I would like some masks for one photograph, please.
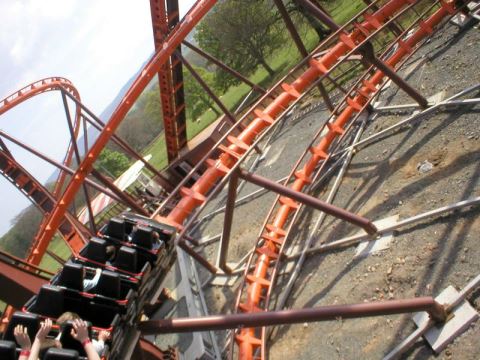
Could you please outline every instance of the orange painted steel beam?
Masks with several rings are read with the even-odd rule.
[[[39,252],[45,252],[49,242],[59,227],[61,220],[67,209],[74,199],[76,194],[81,187],[83,182],[92,169],[94,163],[120,123],[131,108],[138,97],[183,40],[193,28],[197,24],[216,2],[216,0],[203,0],[196,3],[175,29],[171,31],[165,40],[162,46],[140,72],[130,88],[111,116],[103,131],[99,135],[97,139],[74,174],[66,189],[53,210],[42,228],[41,236],[39,237],[38,246]],[[41,259],[37,257],[33,257],[31,262],[38,263]]]

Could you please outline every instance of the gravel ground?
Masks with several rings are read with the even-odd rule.
[[[480,147],[479,106],[469,109],[444,112],[415,123],[388,137],[359,151],[354,157],[334,202],[337,205],[375,220],[398,214],[402,219],[464,199],[480,195]],[[477,244],[480,225],[477,207],[421,222],[397,232],[389,249],[359,260],[353,260],[354,248],[309,257],[295,286],[288,307],[295,308],[437,295],[450,284],[459,290],[480,271],[480,248]],[[276,327],[269,343],[269,358],[322,359],[380,359],[415,328],[410,315],[394,315],[382,317]],[[412,58],[409,64],[417,68],[407,80],[428,97],[445,90],[447,97],[480,81],[480,31],[474,27],[460,33],[457,27],[448,24]],[[271,179],[279,179],[286,176],[311,139],[312,135],[327,117],[323,109],[318,109],[298,119],[289,118],[276,134],[267,155],[255,172]],[[236,262],[251,249],[274,198],[274,194],[265,194],[236,208],[228,261]],[[443,359],[480,359],[479,326],[477,322],[437,357]],[[209,287],[205,292],[211,314],[231,312],[238,281],[234,287]],[[332,241],[355,232],[353,228],[328,217],[316,236],[316,243]],[[292,239],[293,244],[304,241],[318,212],[304,211]],[[364,137],[398,122],[405,114],[382,115],[368,125]],[[197,235],[205,238],[220,233],[224,214],[218,214],[202,224]],[[425,341],[419,341],[404,357],[410,359],[429,359],[436,357]],[[400,104],[413,102],[404,93],[391,86],[380,98],[385,104]],[[426,160],[434,166],[426,173],[419,172],[417,166]],[[211,203],[205,213],[224,203],[225,193]],[[215,259],[216,245],[205,247],[205,256]],[[246,184],[239,197],[256,190],[254,186]],[[480,302],[477,291],[470,302],[479,310]],[[220,343],[224,342],[224,334],[219,332]],[[325,199],[325,191],[315,195]],[[281,291],[281,283],[275,288]]]

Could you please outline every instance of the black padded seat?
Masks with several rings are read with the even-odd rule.
[[[108,328],[115,325],[118,321],[119,317],[120,307],[112,304],[104,304],[92,301],[87,304],[86,311],[81,318],[92,323],[94,327],[104,328]]]
[[[64,293],[63,289],[56,286],[51,285],[47,284],[42,286],[39,293],[36,297],[35,301],[32,305],[30,311],[37,313],[44,316],[55,318],[59,317],[64,311]]]
[[[79,291],[83,291],[83,282],[84,276],[83,269],[83,265],[69,261],[64,265],[62,272],[61,272],[58,280],[57,285],[66,287],[70,289]]]
[[[137,267],[137,252],[135,249],[125,246],[121,246],[118,251],[113,266],[121,270],[127,271],[135,274]]]
[[[89,260],[101,263],[105,263],[107,259],[107,255],[106,250],[107,242],[103,239],[101,239],[96,237],[92,237],[89,242],[85,249],[84,256]]]
[[[0,359],[5,360],[16,360],[16,346],[15,342],[12,341],[0,340]]]
[[[38,315],[34,314],[17,311],[12,316],[8,324],[7,330],[5,332],[3,336],[3,340],[15,341],[14,333],[14,329],[18,324],[25,326],[27,330],[29,337],[33,340],[39,328],[40,324],[40,320]]]
[[[127,237],[125,220],[120,218],[114,218],[110,219],[106,229],[105,234],[106,235],[119,240],[125,241]]]
[[[138,226],[136,230],[132,235],[132,243],[137,245],[148,250],[151,250],[153,246],[153,231],[150,227],[142,226]]]
[[[43,360],[77,360],[79,359],[79,355],[78,351],[69,349],[62,349],[53,347],[48,349],[43,358]]]
[[[127,224],[132,223],[144,226],[147,226],[158,232],[160,236],[160,239],[168,243],[173,237],[176,232],[176,228],[172,226],[162,223],[153,220],[144,216],[128,212],[125,212],[120,215],[127,220]]]
[[[100,295],[108,297],[115,299],[120,299],[120,274],[111,271],[105,270],[101,274],[98,283],[95,287],[91,292]]]

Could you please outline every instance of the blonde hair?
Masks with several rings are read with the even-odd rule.
[[[68,321],[73,320],[80,319],[80,317],[77,313],[73,312],[65,312],[57,319],[57,323],[60,327]]]

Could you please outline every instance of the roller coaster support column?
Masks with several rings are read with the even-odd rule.
[[[227,257],[232,223],[233,219],[233,215],[235,207],[235,203],[237,194],[238,180],[238,171],[236,171],[231,177],[229,181],[227,200],[225,209],[225,213],[223,230],[222,235],[219,246],[219,250],[218,265],[225,273],[229,274],[233,271],[227,266],[226,261]]]
[[[324,306],[320,307],[278,311],[235,314],[194,318],[167,319],[141,322],[138,327],[143,335],[204,331],[220,330],[242,328],[249,328],[309,322],[327,321],[339,319],[356,318],[426,311],[433,321],[442,323],[447,319],[447,313],[445,308],[431,297],[423,297],[419,298],[344,305]]]
[[[282,0],[273,0],[278,9],[280,14],[281,15],[290,34],[296,46],[302,57],[302,58],[306,58],[309,54],[302,41],[285,7]],[[334,107],[326,90],[320,81],[318,87],[320,92],[328,109],[333,113]]]
[[[411,86],[402,78],[387,64],[375,56],[373,45],[369,42],[366,42],[359,51],[365,59],[373,65],[390,79],[411,97],[424,109],[428,107],[428,101],[416,90]]]
[[[71,139],[71,144],[73,147],[75,157],[78,165],[81,161],[80,153],[78,148],[77,143],[74,127],[71,117],[66,95],[65,96],[65,92],[61,91],[62,100],[63,104]],[[90,228],[93,233],[96,233],[96,226],[91,204],[91,200],[86,183],[83,183],[82,186],[84,194],[86,204],[87,204],[89,219]]]
[[[365,218],[324,202],[316,198],[298,191],[296,191],[288,187],[254,174],[241,170],[240,173],[240,177],[247,181],[270,190],[306,205],[348,222],[360,227],[365,230],[369,234],[375,234],[378,230],[371,221]]]

